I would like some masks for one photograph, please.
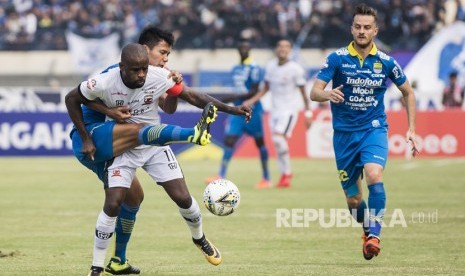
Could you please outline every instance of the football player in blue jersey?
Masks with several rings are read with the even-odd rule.
[[[257,101],[252,108],[254,116],[248,123],[243,120],[239,117],[231,115],[228,117],[225,129],[224,147],[224,151],[218,175],[207,179],[207,183],[217,179],[226,177],[227,169],[234,152],[234,146],[238,140],[245,133],[254,138],[257,147],[259,151],[262,171],[262,178],[255,188],[267,188],[271,187],[270,183],[268,165],[268,151],[264,142],[263,118],[263,109],[260,101]],[[234,86],[234,91],[235,95],[221,99],[226,102],[232,101],[237,106],[241,105],[243,101],[250,98],[257,93],[263,74],[261,68],[255,64],[250,56],[251,44],[247,39],[240,39],[237,49],[240,57],[240,63],[233,67],[231,74]]]
[[[388,127],[383,99],[387,88],[387,82],[389,78],[400,90],[406,103],[408,126],[406,141],[411,144],[413,157],[417,154],[415,127],[415,96],[412,88],[398,63],[393,58],[378,50],[373,41],[378,32],[376,10],[364,4],[359,4],[355,9],[351,31],[354,40],[346,47],[336,50],[327,57],[326,63],[319,73],[311,91],[311,100],[321,102],[330,101],[334,133],[333,144],[339,178],[346,197],[347,204],[354,217],[363,227],[363,255],[366,260],[370,260],[380,252],[380,234],[382,221],[386,204],[386,196],[383,181],[383,172],[388,156]],[[361,182],[364,177],[368,187],[368,204],[363,200]],[[327,92],[324,87],[332,80],[332,88]]]

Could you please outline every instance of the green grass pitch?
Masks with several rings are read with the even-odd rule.
[[[201,206],[206,236],[220,249],[224,262],[216,267],[208,264],[191,240],[189,232],[174,203],[169,200],[162,188],[157,186],[142,170],[138,173],[145,189],[145,200],[142,205],[128,250],[128,257],[132,263],[140,267],[143,275],[465,275],[465,182],[464,177],[465,159],[420,159],[408,161],[397,159],[390,160],[385,172],[384,179],[387,195],[386,223],[392,221],[395,209],[402,213],[407,227],[397,224],[382,229],[381,254],[371,261],[364,261],[361,251],[361,227],[338,227],[330,224],[331,210],[345,210],[346,204],[338,181],[334,160],[292,160],[294,176],[292,189],[255,190],[253,186],[260,180],[260,167],[258,159],[233,159],[229,172],[230,179],[240,188],[241,204],[236,212],[226,217],[217,217],[209,214],[202,202],[204,179],[216,173],[219,162],[211,160],[180,160],[191,192]],[[91,263],[94,226],[103,202],[103,191],[95,176],[71,157],[61,158],[0,158],[0,275],[87,275]],[[287,221],[295,227],[277,227],[277,209],[282,210],[297,210],[294,218]],[[304,210],[321,210],[324,226],[318,220],[305,223],[302,215]],[[274,183],[279,178],[275,159],[270,164]]]

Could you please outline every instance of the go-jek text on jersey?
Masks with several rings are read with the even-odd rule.
[[[384,95],[387,88],[386,83],[389,78],[398,86],[402,85],[407,79],[398,63],[393,58],[378,50],[374,44],[369,54],[364,60],[359,56],[354,47],[353,42],[346,47],[342,48],[335,51],[328,56],[325,64],[318,74],[317,78],[327,83],[333,81],[332,87],[335,88],[343,84],[342,92],[344,95],[344,102],[340,103],[335,103],[331,102],[331,108],[333,119],[333,129],[343,131],[354,131],[366,129],[373,127],[387,126],[386,116],[384,108]]]

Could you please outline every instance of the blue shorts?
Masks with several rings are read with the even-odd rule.
[[[254,111],[251,120],[247,123],[243,116],[229,115],[226,123],[225,132],[225,136],[234,136],[241,137],[245,133],[252,137],[257,138],[263,137],[264,133],[262,119],[263,111],[261,110]]]
[[[113,129],[115,125],[115,121],[106,121],[108,122],[103,122],[86,125],[86,129],[91,135],[91,137],[96,149],[94,156],[94,161],[82,153],[82,140],[77,131],[73,129],[70,135],[72,140],[72,149],[75,156],[82,164],[97,174],[100,180],[104,181],[106,161],[113,159]]]
[[[336,163],[342,187],[346,192],[348,197],[352,197],[360,193],[356,184],[363,171],[363,168],[366,163],[376,163],[380,165],[384,168],[388,157],[388,138],[387,127],[379,127],[366,130],[351,132],[334,131],[333,142],[334,150],[336,158]]]

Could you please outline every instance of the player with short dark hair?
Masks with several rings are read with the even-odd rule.
[[[384,105],[384,97],[387,87],[387,80],[390,79],[401,91],[406,104],[408,124],[408,131],[406,135],[406,141],[411,142],[413,156],[417,154],[415,130],[415,97],[414,92],[400,66],[393,58],[378,50],[373,41],[378,32],[376,10],[364,4],[356,6],[351,29],[353,40],[348,46],[336,50],[327,57],[326,63],[319,73],[311,91],[311,100],[321,102],[330,101],[334,133],[333,144],[339,178],[346,197],[347,204],[354,217],[363,227],[363,255],[366,260],[370,260],[380,252],[380,234],[382,221],[386,204],[386,197],[382,175],[388,156],[388,127]],[[369,189],[368,204],[363,200],[361,183],[362,175],[365,179]],[[326,85],[332,81],[332,87],[330,91],[325,91]]]
[[[81,103],[98,99],[110,108],[120,104],[128,105],[132,113],[131,120],[135,123],[146,123],[155,125],[159,123],[156,101],[165,91],[178,96],[190,103],[199,107],[211,105],[206,120],[213,120],[216,115],[215,108],[205,100],[213,99],[220,110],[234,114],[250,116],[250,109],[246,107],[231,107],[208,96],[195,96],[193,91],[181,84],[176,84],[168,77],[170,73],[165,69],[149,66],[149,58],[146,50],[141,44],[129,44],[123,48],[119,68],[114,68],[105,73],[96,76],[86,82],[81,83],[78,88],[80,99],[68,94],[66,103],[72,120],[80,134],[87,132],[82,121],[82,117],[76,116],[79,112]],[[110,239],[114,231],[121,204],[124,199],[134,177],[136,168],[143,167],[159,185],[163,187],[172,200],[178,205],[181,215],[185,218],[191,232],[193,240],[210,263],[217,265],[221,262],[221,256],[216,248],[205,237],[203,233],[199,206],[189,193],[180,168],[171,150],[167,147],[140,146],[113,159],[105,168],[107,173],[104,179],[105,189],[105,204],[97,220],[95,235],[93,264],[89,275],[101,275],[103,271],[103,264]]]
[[[216,179],[226,178],[227,168],[234,152],[234,147],[239,138],[245,133],[254,138],[257,147],[259,151],[262,171],[262,180],[255,186],[258,188],[270,188],[269,180],[268,159],[268,151],[264,142],[263,115],[263,108],[260,101],[257,101],[252,108],[254,115],[251,120],[247,123],[239,117],[233,115],[229,115],[225,126],[224,150],[219,172],[217,176],[211,177],[206,180],[207,184]],[[221,99],[226,102],[232,101],[237,106],[241,105],[243,101],[250,98],[255,95],[258,91],[260,83],[263,77],[262,69],[254,62],[250,56],[251,45],[249,41],[245,39],[240,39],[237,48],[240,58],[240,63],[234,66],[231,73],[235,95]]]

